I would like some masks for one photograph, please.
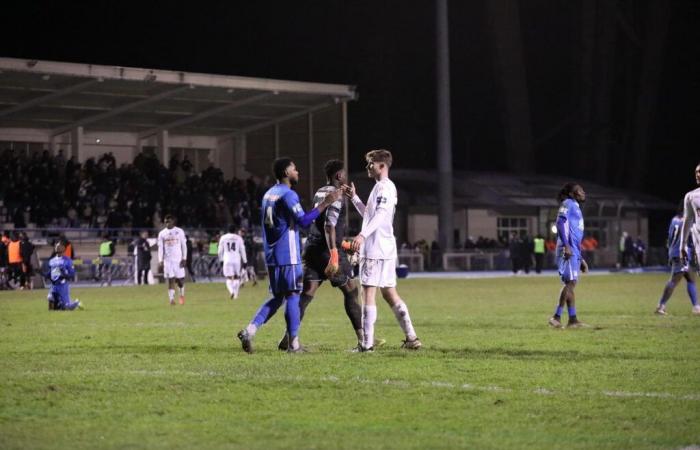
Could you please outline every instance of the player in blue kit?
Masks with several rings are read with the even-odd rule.
[[[70,290],[68,280],[72,278],[75,274],[75,270],[71,259],[64,256],[65,248],[63,244],[59,243],[55,248],[56,255],[50,259],[48,264],[49,268],[48,277],[51,283],[51,285],[48,296],[48,306],[49,310],[68,310],[83,309],[79,300],[72,302],[70,299]]]
[[[687,290],[692,306],[692,310],[693,314],[700,314],[700,304],[698,306],[696,285],[695,281],[696,277],[695,272],[698,272],[698,261],[695,260],[695,254],[693,247],[693,239],[688,239],[688,251],[685,253],[692,256],[689,261],[684,262],[681,256],[681,230],[683,223],[683,204],[681,203],[680,207],[675,217],[672,218],[669,228],[668,235],[668,257],[671,268],[671,278],[667,283],[657,307],[655,313],[659,315],[666,315],[666,305],[676,287],[684,277],[687,283]]]
[[[272,317],[285,300],[287,301],[285,315],[289,340],[288,352],[299,352],[302,348],[299,343],[298,334],[300,326],[300,292],[302,288],[302,266],[299,227],[306,228],[330,205],[338,200],[342,194],[341,190],[330,192],[317,206],[307,213],[301,207],[297,193],[291,188],[298,183],[299,173],[293,161],[286,157],[275,160],[273,164],[273,173],[278,182],[265,193],[261,206],[264,250],[269,277],[270,290],[272,297],[262,305],[246,328],[240,331],[237,335],[241,342],[243,350],[249,353],[253,352],[253,339],[258,329]]]
[[[574,183],[566,183],[557,196],[560,203],[556,225],[558,235],[556,252],[560,278],[564,284],[560,293],[559,302],[554,314],[549,320],[549,325],[555,328],[562,328],[561,317],[564,305],[567,305],[569,320],[566,328],[578,328],[585,325],[577,319],[576,312],[574,291],[580,272],[584,273],[588,271],[588,266],[581,256],[580,247],[584,230],[584,222],[580,205],[585,201],[586,195],[582,187]]]

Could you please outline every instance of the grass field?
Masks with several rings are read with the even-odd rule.
[[[284,317],[280,313],[257,334],[255,355],[244,354],[233,334],[249,321],[266,293],[265,286],[245,287],[236,302],[229,300],[223,284],[188,284],[187,305],[169,307],[164,286],[74,289],[74,295],[84,301],[88,309],[71,313],[46,311],[45,291],[0,293],[0,449],[185,448],[456,448],[680,448],[700,444],[700,317],[691,316],[684,286],[679,287],[671,301],[667,318],[652,314],[666,277],[661,275],[586,276],[577,289],[579,317],[593,326],[582,330],[552,330],[546,326],[560,285],[555,277],[472,280],[403,280],[399,286],[425,347],[417,352],[400,351],[401,332],[388,306],[380,305],[376,334],[388,343],[373,354],[353,354],[354,337],[337,292],[324,286],[307,313],[301,337],[311,352],[294,356],[276,351],[276,343],[283,331]]]

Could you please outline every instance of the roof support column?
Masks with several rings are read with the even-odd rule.
[[[308,117],[308,138],[309,180],[309,184],[308,188],[309,192],[309,205],[312,205],[314,197],[314,162],[313,129],[313,113],[309,113],[307,117]]]
[[[442,251],[451,251],[454,246],[454,231],[453,188],[451,125],[449,42],[447,0],[438,0],[436,5],[437,81],[437,136],[439,200],[439,214],[438,218],[439,226],[439,243]]]
[[[82,155],[83,137],[83,126],[78,126],[71,130],[71,153],[70,157],[75,156],[78,162],[82,163],[83,161]]]
[[[161,130],[157,136],[157,144],[159,151],[162,156],[162,163],[166,168],[169,167],[170,155],[169,139],[169,135],[168,130]]]
[[[347,102],[342,102],[341,107],[341,111],[342,147],[343,161],[345,170],[346,178],[346,182],[349,183],[347,180],[350,169],[349,168],[348,142],[347,123]],[[349,220],[350,214],[345,214],[345,226],[347,231],[349,228]],[[343,202],[345,203],[346,211],[350,211],[347,208],[347,201],[344,197]]]

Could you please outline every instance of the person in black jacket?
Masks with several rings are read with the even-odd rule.
[[[145,230],[141,232],[141,233],[135,244],[136,259],[137,277],[137,284],[148,284],[148,275],[150,270],[151,260],[151,247],[148,241],[149,232]]]

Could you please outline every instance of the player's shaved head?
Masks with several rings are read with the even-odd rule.
[[[338,172],[344,169],[344,165],[343,161],[337,159],[334,159],[327,161],[324,167],[324,171],[328,180],[332,180]]]
[[[294,164],[292,159],[288,157],[281,157],[276,159],[273,163],[272,168],[274,176],[277,180],[281,180],[288,177],[287,170],[292,164]]]

